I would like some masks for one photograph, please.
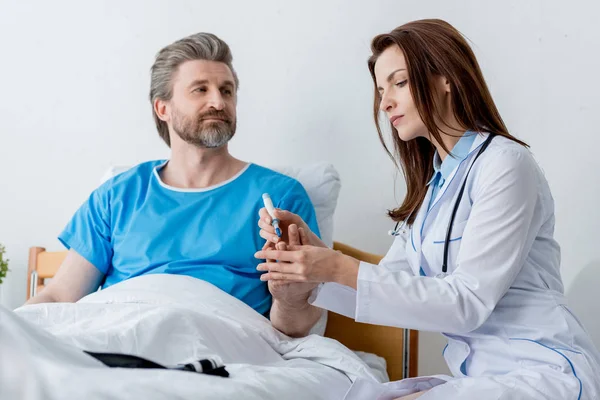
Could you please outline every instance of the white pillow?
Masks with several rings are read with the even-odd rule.
[[[266,166],[269,168],[298,180],[304,187],[315,209],[318,224],[322,239],[328,246],[333,247],[333,219],[341,186],[340,177],[333,165],[323,162],[297,166]],[[102,178],[103,182],[131,168],[131,166],[111,166],[106,172]]]

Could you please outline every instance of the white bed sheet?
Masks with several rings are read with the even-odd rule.
[[[292,339],[274,330],[269,321],[241,302],[208,283],[189,277],[169,275],[148,275],[129,280],[88,296],[74,304],[45,304],[20,307],[14,313],[0,307],[0,398],[39,399],[128,399],[132,398],[157,399],[342,399],[357,377],[377,382],[380,378],[355,354],[334,340],[315,335],[299,339]],[[229,379],[187,372],[160,370],[133,370],[108,368],[79,350],[135,354],[163,364],[175,364],[212,356],[220,357],[231,374]]]

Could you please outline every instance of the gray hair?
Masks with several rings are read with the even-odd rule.
[[[231,71],[234,78],[235,85],[237,90],[239,83],[237,75],[232,65],[232,55],[229,46],[222,40],[215,35],[210,33],[197,33],[177,41],[167,46],[158,52],[154,63],[151,69],[151,77],[150,98],[154,120],[160,137],[170,146],[170,140],[168,126],[166,122],[161,120],[157,115],[154,109],[154,104],[155,100],[159,99],[167,101],[172,98],[172,80],[176,72],[180,65],[187,61],[202,60],[220,62],[226,64]]]

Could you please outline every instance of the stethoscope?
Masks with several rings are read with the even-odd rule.
[[[453,226],[456,214],[458,209],[465,189],[468,176],[477,159],[486,150],[495,135],[489,133],[489,135],[481,147],[470,166],[465,176],[464,180],[453,209],[449,222],[444,243],[442,271],[440,274],[436,275],[436,278],[444,279],[447,275],[447,268],[449,249],[449,245]],[[391,236],[398,236],[406,234],[408,225],[407,222],[412,215],[412,211],[407,218],[402,221],[397,222],[394,229],[387,232]]]

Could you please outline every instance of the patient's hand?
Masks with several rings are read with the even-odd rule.
[[[311,305],[307,301],[312,291],[319,283],[275,281],[271,280],[267,282],[269,290],[273,297],[273,302],[270,315],[271,322],[274,328],[291,337],[302,337],[307,335],[312,327],[317,323],[323,311]],[[276,245],[268,241],[264,248],[274,247],[280,250],[285,251],[287,247],[287,243],[281,242]]]
[[[318,286],[318,283],[293,282],[291,283],[271,280],[267,282],[269,290],[274,300],[281,302],[284,307],[288,309],[299,309],[308,307],[309,305],[307,300],[314,288]]]
[[[269,290],[275,300],[279,301],[287,308],[304,308],[308,306],[307,300],[311,292],[319,284],[317,283],[274,281],[270,280],[268,283]],[[309,240],[303,228],[298,228],[294,223],[288,227],[288,235],[289,245],[298,245],[307,244]],[[284,251],[287,249],[288,243],[281,241],[277,244],[267,241],[262,250],[270,248]]]

